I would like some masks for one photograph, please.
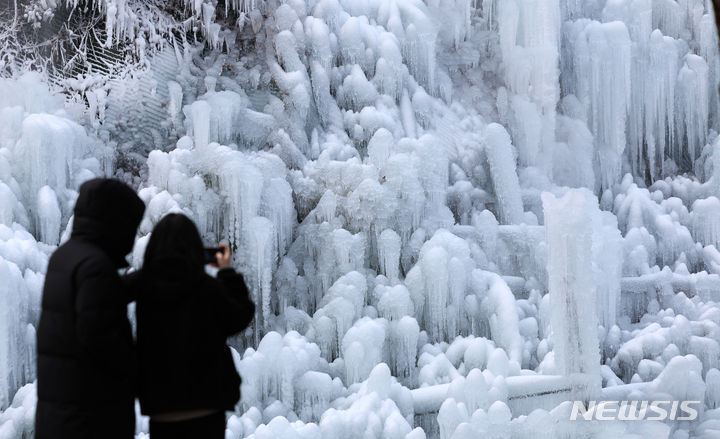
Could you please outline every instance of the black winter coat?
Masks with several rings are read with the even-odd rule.
[[[53,254],[48,265],[42,300],[42,310],[37,334],[38,364],[38,397],[35,439],[134,438],[135,422],[134,406],[135,388],[134,382],[135,370],[133,338],[127,315],[129,292],[122,283],[117,270],[126,263],[123,258],[132,248],[135,232],[144,211],[144,204],[131,189],[118,181],[96,179],[83,184],[76,204],[72,237]]]
[[[147,278],[141,273],[128,281],[136,287],[137,338],[139,369],[139,396],[142,414],[149,415],[197,409],[233,410],[240,397],[240,378],[234,366],[230,349],[226,344],[226,338],[247,328],[253,317],[255,309],[242,276],[231,269],[221,269],[216,279],[204,274],[193,283],[188,283],[180,273],[171,280]],[[183,270],[181,266],[167,269]]]

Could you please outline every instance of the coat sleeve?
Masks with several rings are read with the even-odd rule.
[[[123,289],[125,300],[128,304],[132,302],[137,301],[140,287],[141,283],[141,271],[136,271],[126,274],[121,277]]]
[[[127,295],[125,286],[111,263],[101,259],[90,259],[79,266],[75,276],[77,292],[75,303],[76,319],[75,330],[81,353],[88,360],[98,364],[101,369],[118,376],[128,376],[132,375],[133,347],[132,335],[127,315]]]
[[[250,298],[248,289],[241,274],[230,268],[225,268],[218,272],[217,278],[221,285],[220,303],[218,303],[218,312],[221,326],[228,336],[238,333],[248,327],[254,316],[255,310],[255,306]]]

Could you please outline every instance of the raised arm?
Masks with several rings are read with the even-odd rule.
[[[232,335],[243,330],[248,327],[254,316],[255,310],[255,306],[250,297],[250,295],[242,275],[238,273],[232,268],[223,268],[218,272],[217,279],[221,286],[219,309],[218,311],[220,316],[223,329],[228,335]]]

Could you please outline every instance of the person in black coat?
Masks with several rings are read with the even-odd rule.
[[[233,410],[240,397],[240,378],[235,368],[230,350],[226,343],[228,337],[245,329],[253,319],[255,309],[242,276],[230,267],[231,256],[228,246],[221,246],[224,252],[215,254],[220,269],[216,279],[205,273],[204,249],[197,229],[191,220],[180,214],[168,214],[155,226],[146,249],[142,270],[132,275],[128,281],[136,291],[137,339],[139,370],[139,397],[142,413],[150,417],[150,435],[152,439],[185,438],[221,439],[225,437],[225,411]]]
[[[144,204],[132,189],[120,181],[108,179],[93,179],[81,186],[75,207],[71,238],[56,250],[49,261],[42,298],[42,309],[37,334],[38,368],[35,439],[91,439],[133,439],[135,430],[135,364],[133,340],[126,308],[131,296],[118,275],[118,269],[128,265],[125,258],[132,248],[136,231],[145,210]]]

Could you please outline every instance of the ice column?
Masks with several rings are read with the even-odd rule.
[[[600,187],[607,188],[620,177],[622,157],[626,147],[626,127],[631,99],[631,42],[628,30],[624,23],[617,21],[606,23],[584,20],[580,20],[569,25],[566,37],[572,56],[571,70],[575,73],[562,82],[566,92],[575,94],[585,107],[588,125],[595,138],[595,151]]]
[[[48,186],[43,186],[38,192],[37,198],[36,221],[38,233],[42,242],[52,245],[57,245],[59,241],[61,228],[61,222],[62,218],[61,211],[55,191]]]
[[[399,265],[401,249],[401,238],[397,233],[390,229],[385,229],[380,235],[378,242],[378,259],[381,272],[387,276],[392,281],[396,281],[399,277]]]
[[[249,238],[249,246],[248,250],[250,271],[250,284],[255,286],[253,300],[260,312],[256,313],[254,338],[257,343],[263,329],[267,327],[271,313],[271,293],[272,271],[277,257],[275,253],[274,228],[272,222],[263,217],[255,217],[250,222],[248,230]]]
[[[502,56],[505,69],[505,82],[511,94],[510,102],[515,116],[510,124],[512,134],[519,153],[519,164],[526,166],[541,166],[551,174],[552,154],[555,142],[555,128],[556,108],[559,97],[559,76],[558,61],[559,57],[560,9],[559,0],[502,0],[498,6],[498,26]]]
[[[663,163],[666,149],[674,148],[675,127],[673,122],[675,118],[675,104],[676,85],[679,68],[678,42],[670,37],[664,35],[656,29],[649,38],[645,38],[635,45],[633,56],[632,105],[635,110],[629,114],[629,130],[628,134],[630,163],[635,174],[648,177],[653,181],[664,176]]]
[[[686,152],[692,162],[696,159],[705,143],[708,129],[710,96],[708,92],[709,69],[706,61],[697,55],[689,54],[684,58],[684,64],[678,75],[678,109],[681,115],[676,120],[677,144],[673,151],[673,156],[678,162],[682,154],[681,146],[686,144]]]
[[[712,118],[713,127],[717,126],[718,118],[718,113],[720,110],[720,94],[715,93],[716,87],[720,78],[720,57],[718,57],[718,35],[712,10],[710,13],[704,14],[698,24],[699,28],[697,38],[699,46],[699,55],[708,62],[709,73],[708,84],[710,88],[710,105],[709,112]]]
[[[580,373],[600,377],[600,355],[597,328],[595,276],[593,270],[593,217],[599,214],[597,202],[591,192],[585,189],[573,189],[559,199],[549,193],[542,194],[545,221],[548,258],[548,268],[552,337],[554,344],[555,361],[559,373],[567,375]]]
[[[398,320],[389,322],[389,337],[392,347],[389,352],[390,360],[390,366],[394,375],[403,383],[410,384],[415,370],[417,354],[417,346],[419,337],[420,329],[416,319],[408,316],[404,316]]]
[[[623,239],[618,226],[617,217],[610,212],[598,211],[593,216],[593,238],[592,248],[596,290],[598,323],[603,326],[606,330],[612,327],[616,322],[616,316],[621,290],[621,280],[623,264]],[[591,201],[597,205],[594,197]]]
[[[27,369],[23,366],[32,367],[24,361],[24,352],[29,348],[34,351],[34,346],[27,346],[25,336],[26,328],[23,324],[26,316],[28,306],[27,299],[28,294],[23,279],[22,274],[16,265],[0,257],[0,307],[0,410],[8,407],[14,394],[30,377]]]
[[[475,266],[470,256],[470,248],[465,240],[445,230],[441,229],[428,241],[423,244],[418,262],[408,273],[405,280],[416,315],[422,315],[422,325],[427,332],[429,339],[433,341],[445,340],[456,335],[466,328],[464,316],[464,302],[468,286],[468,275]],[[385,304],[379,305],[384,315],[398,314]]]
[[[449,275],[448,264],[449,256],[446,250],[441,247],[429,249],[420,262],[421,269],[425,276],[426,301],[425,306],[425,320],[426,328],[430,336],[436,339],[441,339],[445,332],[445,325],[447,321],[449,287],[448,289]]]
[[[345,361],[346,383],[350,384],[360,382],[368,378],[375,365],[383,362],[383,355],[386,348],[385,343],[387,331],[387,322],[383,319],[371,319],[366,317],[356,322],[347,332],[343,338],[342,343],[342,350]]]
[[[13,149],[14,157],[13,170],[18,180],[23,182],[22,186],[26,203],[33,205],[37,200],[38,191],[46,185],[57,190],[65,189],[71,183],[68,177],[73,175],[73,158],[89,144],[89,140],[81,126],[65,118],[47,114],[31,114],[22,121],[22,136]]]
[[[509,134],[501,125],[493,123],[486,128],[485,139],[488,160],[496,198],[497,210],[501,224],[521,224],[523,217],[523,208],[520,187],[516,169],[514,153]]]
[[[692,204],[691,223],[691,227],[694,240],[703,244],[703,246],[712,245],[720,249],[720,200],[714,196],[704,199],[697,200]]]

